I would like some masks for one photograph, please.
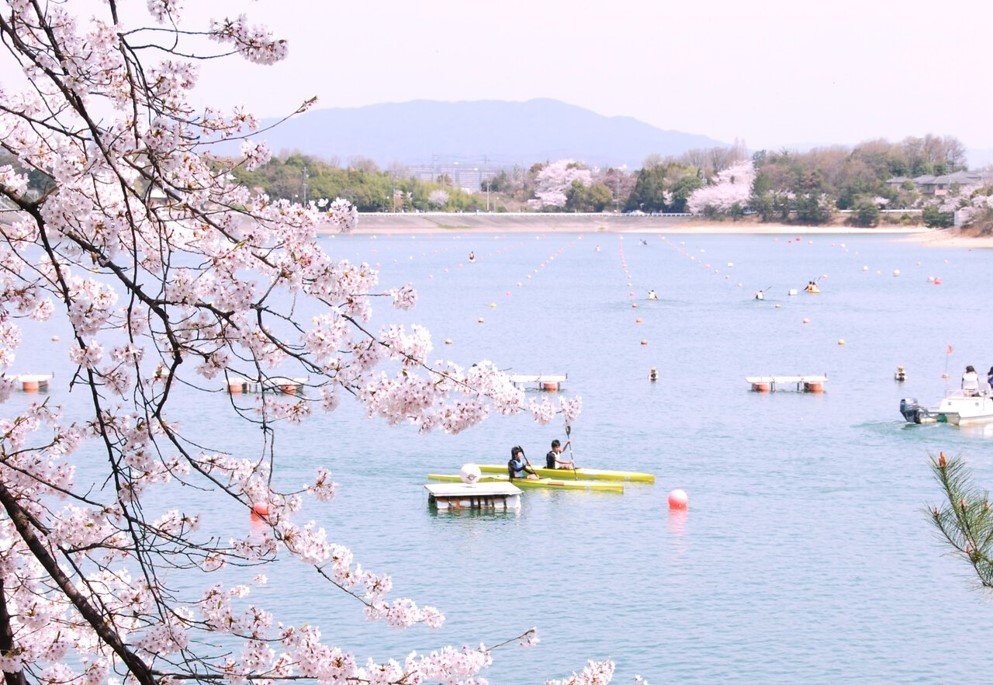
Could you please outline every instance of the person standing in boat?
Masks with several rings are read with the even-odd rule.
[[[551,442],[551,449],[546,456],[546,467],[550,469],[575,469],[576,467],[574,460],[565,458],[562,454],[564,450],[572,441],[567,440],[564,447],[557,438]]]
[[[987,377],[987,382],[986,393],[989,394],[993,393],[993,365],[988,372]]]
[[[968,397],[979,396],[979,379],[977,373],[972,365],[968,365],[965,372],[962,377],[961,382],[961,387],[964,395]]]
[[[519,446],[514,446],[511,451],[511,458],[508,462],[508,473],[510,480],[522,478],[537,478],[537,474],[527,464],[523,449]]]

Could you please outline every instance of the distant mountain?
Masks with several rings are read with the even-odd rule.
[[[596,165],[622,165],[638,169],[648,154],[677,155],[690,149],[726,145],[703,135],[660,129],[629,117],[608,117],[555,100],[537,99],[524,102],[490,101],[460,102],[419,101],[310,111],[258,137],[267,141],[272,152],[297,151],[324,158],[337,157],[343,162],[355,157],[371,158],[382,167],[396,161],[405,165],[449,164],[460,160],[477,166],[485,161],[493,166],[528,165],[538,161],[572,158]]]

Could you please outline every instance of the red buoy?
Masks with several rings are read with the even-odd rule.
[[[668,505],[670,510],[686,510],[688,507],[688,495],[683,489],[676,489],[668,492]]]
[[[269,509],[267,504],[253,504],[251,507],[251,513],[250,517],[253,522],[257,522],[266,520],[269,514]]]

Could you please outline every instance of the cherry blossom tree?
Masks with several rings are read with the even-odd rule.
[[[737,163],[717,173],[711,183],[696,190],[691,194],[687,204],[689,211],[694,214],[723,215],[746,206],[752,191],[752,183],[755,177],[755,172],[751,160]]]
[[[430,192],[428,200],[429,204],[434,207],[443,207],[449,202],[449,195],[445,190],[437,189]]]
[[[72,387],[86,397],[87,419],[70,422],[47,400],[0,419],[0,662],[7,683],[101,683],[116,675],[135,683],[315,680],[324,683],[479,683],[495,647],[448,647],[381,664],[325,643],[317,627],[286,624],[272,610],[252,601],[246,565],[261,583],[257,567],[289,556],[311,566],[322,582],[354,598],[368,618],[398,627],[442,625],[441,611],[391,594],[391,577],[364,569],[317,524],[297,522],[305,503],[332,499],[337,488],[328,469],[318,468],[308,484],[292,493],[276,490],[276,427],[335,409],[346,394],[363,403],[371,417],[456,433],[494,414],[524,412],[524,396],[488,361],[467,368],[431,360],[431,335],[419,326],[372,325],[371,301],[378,296],[405,310],[417,301],[410,285],[381,292],[373,268],[331,257],[316,242],[322,228],[350,229],[356,222],[355,208],[340,199],[318,208],[260,197],[229,181],[233,168],[264,165],[270,152],[247,137],[259,127],[247,111],[192,106],[198,60],[237,56],[264,65],[283,58],[288,46],[240,15],[195,31],[181,24],[181,0],[147,0],[150,25],[129,25],[117,0],[100,5],[104,15],[81,23],[61,1],[9,0],[0,5],[0,39],[27,79],[24,92],[0,90],[0,147],[17,162],[0,167],[0,195],[17,213],[0,223],[0,402],[8,401],[14,381],[6,375],[21,343],[21,320],[64,321],[71,330]],[[249,379],[273,390],[287,376],[308,378],[301,394],[261,393],[255,403],[231,397],[231,410],[261,427],[259,457],[246,460],[203,446],[204,436],[184,433],[170,412],[179,391]],[[263,525],[223,542],[203,529],[198,515],[159,505],[178,482],[260,515]],[[581,405],[577,400],[533,407],[537,420],[547,423],[559,411],[571,422]],[[210,155],[212,142],[242,139],[242,155],[233,162]],[[81,454],[102,456],[98,474],[78,474],[74,459]],[[607,682],[613,666],[589,666],[586,682]],[[165,580],[178,575],[199,593],[189,600]],[[42,193],[27,191],[29,172],[49,179]],[[309,322],[297,320],[305,300],[318,312]],[[507,642],[537,642],[534,628]],[[229,585],[214,579],[233,575],[241,580]]]
[[[543,166],[536,176],[535,198],[528,203],[533,207],[539,209],[546,207],[565,207],[567,200],[567,193],[573,183],[577,181],[585,187],[592,186],[592,172],[582,164],[573,160],[559,160]]]

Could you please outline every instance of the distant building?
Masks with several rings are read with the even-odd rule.
[[[909,180],[922,195],[937,197],[945,197],[953,187],[978,186],[993,182],[993,176],[990,172],[970,171],[960,171],[955,173],[936,176],[924,175],[909,179],[905,177],[895,177],[888,180],[886,184],[900,186]]]
[[[500,172],[496,168],[484,166],[483,162],[478,163],[470,162],[438,162],[430,164],[407,165],[406,168],[411,176],[423,181],[436,181],[439,177],[446,176],[451,179],[454,187],[466,190],[472,193],[479,192],[484,182],[496,176]]]

